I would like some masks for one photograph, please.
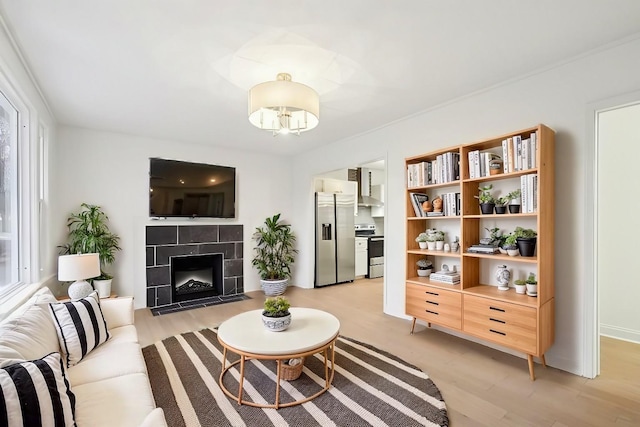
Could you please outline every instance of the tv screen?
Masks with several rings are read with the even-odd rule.
[[[150,158],[149,215],[153,217],[192,217],[235,218],[235,168],[226,166],[213,165],[155,158]]]

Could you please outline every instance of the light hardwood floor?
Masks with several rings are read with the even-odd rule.
[[[536,365],[536,381],[529,381],[527,360],[423,326],[417,326],[414,336],[409,334],[411,321],[386,315],[382,312],[383,292],[381,279],[365,280],[317,289],[288,288],[286,295],[294,306],[313,307],[331,312],[340,319],[342,335],[360,340],[392,353],[419,367],[431,377],[441,391],[448,408],[452,427],[473,426],[640,426],[640,345],[606,338],[602,339],[602,373],[597,379],[590,380],[555,369]],[[162,339],[183,332],[216,326],[228,317],[248,310],[261,308],[264,298],[262,292],[251,292],[249,300],[154,317],[148,309],[136,310],[135,319],[141,344],[145,346]]]

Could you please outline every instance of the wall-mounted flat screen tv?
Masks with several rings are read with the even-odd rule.
[[[154,217],[198,217],[221,218],[235,218],[235,167],[205,164],[155,158],[150,158],[149,203],[149,216]]]

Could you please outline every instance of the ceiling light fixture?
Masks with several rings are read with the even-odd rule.
[[[272,131],[274,136],[278,134],[294,133],[298,134],[315,128],[319,122],[319,97],[317,92],[308,86],[291,81],[291,75],[286,73],[278,73],[277,80],[259,84],[250,89],[248,94],[249,120],[253,125],[261,129]]]

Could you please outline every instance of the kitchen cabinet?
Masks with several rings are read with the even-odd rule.
[[[355,276],[365,276],[367,273],[368,256],[367,243],[367,237],[356,237],[355,240],[356,243],[355,248]]]
[[[384,184],[380,184],[378,185],[372,185],[371,190],[371,197],[379,200],[384,203],[385,202],[384,191]],[[384,206],[371,206],[371,217],[384,217]]]

